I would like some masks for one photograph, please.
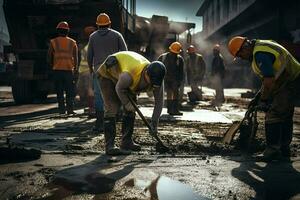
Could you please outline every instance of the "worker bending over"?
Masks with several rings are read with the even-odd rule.
[[[164,64],[158,61],[150,63],[146,58],[139,54],[131,51],[123,51],[110,55],[100,67],[97,73],[98,78],[100,82],[104,103],[105,116],[104,120],[105,150],[107,155],[114,155],[127,154],[131,151],[138,151],[142,148],[133,142],[132,138],[135,118],[135,110],[128,97],[129,95],[136,101],[136,95],[140,92],[154,91],[153,92],[155,103],[151,123],[152,127],[151,131],[156,132],[159,119],[163,105],[163,81],[166,71]],[[120,105],[123,105],[125,111],[122,122],[122,126],[121,133],[122,131],[121,149],[116,148],[114,142],[116,134],[116,116]]]
[[[251,62],[252,70],[261,78],[262,82],[260,102],[257,107],[257,108],[266,112],[265,121],[266,147],[265,151],[263,153],[263,158],[268,161],[280,158],[280,155],[286,157],[291,157],[290,144],[292,140],[294,107],[300,90],[300,65],[297,61],[284,47],[272,40],[250,40],[245,37],[236,36],[229,41],[228,48],[232,56],[241,58]]]

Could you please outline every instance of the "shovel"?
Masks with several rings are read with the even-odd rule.
[[[169,151],[170,150],[167,146],[166,147],[156,133],[152,134],[151,134],[157,142],[156,147],[156,151],[158,151],[160,153],[164,153]],[[138,107],[132,98],[128,95],[127,95],[129,100],[137,112],[139,116],[140,116],[145,125],[146,125],[151,132],[152,128],[150,124],[139,109]]]
[[[257,104],[260,98],[260,93],[261,95],[260,89],[256,94],[252,101],[251,105],[248,105],[248,108],[242,120],[238,122],[234,122],[225,133],[222,141],[226,144],[230,144],[235,135],[240,128],[244,121],[249,118],[251,114],[255,111],[255,107]]]

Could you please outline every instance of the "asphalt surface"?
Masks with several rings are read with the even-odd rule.
[[[45,102],[35,104],[18,106],[13,103],[8,93],[0,93],[0,188],[0,199],[123,199],[157,199],[161,200],[178,199],[300,199],[300,152],[299,148],[300,140],[300,111],[297,107],[294,119],[294,136],[292,144],[292,155],[291,160],[284,159],[267,163],[257,159],[255,155],[261,153],[264,147],[263,122],[263,113],[259,113],[258,118],[260,123],[256,139],[251,154],[235,149],[233,145],[224,145],[221,141],[223,135],[232,122],[242,118],[249,99],[241,99],[239,95],[247,90],[241,89],[229,89],[225,91],[227,102],[218,108],[210,104],[214,91],[204,87],[204,100],[195,105],[184,104],[182,117],[169,117],[164,110],[159,128],[159,134],[165,144],[172,148],[172,153],[160,154],[155,151],[155,141],[150,136],[147,129],[141,120],[137,117],[134,133],[134,140],[142,146],[142,151],[128,156],[109,157],[104,154],[104,138],[103,134],[93,132],[92,128],[95,120],[84,114],[82,108],[76,108],[77,116],[60,116],[56,114],[56,106],[55,99],[51,98]],[[138,102],[143,113],[149,118],[152,110],[153,100],[142,94]],[[118,122],[116,144],[119,145],[121,123]]]

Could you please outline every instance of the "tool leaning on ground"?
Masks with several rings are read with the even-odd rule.
[[[248,108],[242,120],[236,123],[233,123],[231,127],[226,131],[223,137],[223,143],[227,144],[231,143],[236,133],[240,130],[240,140],[242,141],[243,145],[246,145],[248,149],[249,148],[251,143],[254,138],[255,137],[258,125],[257,120],[257,106],[260,99],[261,93],[260,89],[251,101],[248,106]],[[247,133],[242,134],[241,128],[246,119],[247,121],[248,119],[248,123],[251,123],[249,127],[251,127],[250,133],[246,134]]]
[[[171,150],[166,146],[163,143],[159,137],[158,138],[157,132],[151,130],[153,129],[149,122],[147,120],[142,113],[132,98],[128,95],[128,98],[131,103],[140,117],[141,117],[142,120],[149,129],[149,130],[151,134],[150,134],[157,142],[156,147],[156,151],[158,151],[160,153],[165,153]]]

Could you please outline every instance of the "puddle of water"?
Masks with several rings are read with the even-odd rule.
[[[193,192],[192,188],[187,185],[175,180],[173,180],[167,177],[163,176],[160,176],[151,182],[149,181],[135,179],[131,179],[124,184],[127,186],[136,187],[145,191],[145,192],[149,192],[151,200],[175,200],[173,199],[180,200],[205,200],[209,199],[205,197],[197,194]]]

